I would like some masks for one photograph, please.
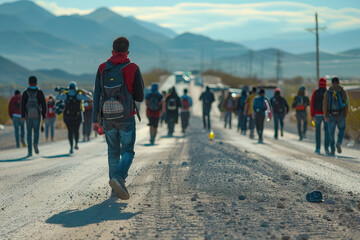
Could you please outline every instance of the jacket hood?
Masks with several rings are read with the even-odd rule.
[[[321,79],[320,77],[318,84],[320,89],[321,88],[326,88],[327,81],[326,78],[322,77]]]
[[[108,59],[108,61],[112,63],[114,65],[116,65],[128,62],[131,60],[129,59],[127,54],[125,53],[117,53],[115,54]]]

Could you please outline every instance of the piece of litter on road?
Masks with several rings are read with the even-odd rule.
[[[285,207],[285,205],[283,203],[279,202],[277,204],[277,208],[279,208],[284,209]]]
[[[247,198],[243,195],[239,195],[238,199],[241,200],[245,200]]]

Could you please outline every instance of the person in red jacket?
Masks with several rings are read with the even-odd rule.
[[[312,121],[315,122],[316,134],[315,133],[316,143],[316,148],[315,153],[316,153],[320,154],[321,136],[321,123],[323,122],[324,127],[325,139],[324,143],[325,151],[326,154],[329,154],[329,141],[328,124],[325,120],[324,118],[323,107],[323,101],[324,95],[327,89],[326,88],[327,79],[323,77],[319,79],[319,88],[313,91],[312,95],[311,100],[310,108]]]
[[[109,183],[113,191],[112,194],[123,200],[129,199],[130,197],[125,184],[129,169],[133,160],[135,154],[134,149],[136,134],[136,126],[135,122],[136,106],[134,101],[142,102],[144,98],[144,85],[142,76],[139,67],[128,58],[129,50],[129,40],[125,37],[118,37],[113,42],[113,46],[112,55],[107,62],[101,64],[98,69],[95,81],[95,87],[93,99],[93,111],[92,116],[93,130],[101,134],[105,133],[106,140],[108,147]]]
[[[25,139],[24,141],[25,136],[25,132],[24,125],[25,121],[21,118],[21,107],[20,109],[21,103],[21,94],[19,90],[16,90],[13,97],[10,100],[8,106],[8,113],[13,122],[15,134],[16,143],[16,147],[20,149],[20,141],[21,139],[22,146],[26,148]],[[20,129],[20,137],[19,134],[19,127]]]
[[[56,119],[55,110],[55,100],[53,95],[49,95],[47,101],[47,110],[45,122],[45,133],[46,141],[50,140],[49,139],[49,127],[50,129],[51,141],[55,140],[54,139],[54,127]]]

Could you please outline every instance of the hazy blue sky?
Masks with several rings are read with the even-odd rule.
[[[72,14],[86,14],[99,7],[105,6],[122,15],[127,16],[131,15],[143,20],[156,23],[162,26],[170,28],[179,33],[188,31],[209,36],[216,39],[236,41],[243,41],[297,32],[306,33],[305,28],[310,28],[314,26],[314,12],[318,11],[320,25],[326,25],[328,33],[333,33],[345,30],[360,28],[360,0],[311,0],[284,1],[262,0],[227,0],[189,1],[185,2],[176,0],[107,0],[103,1],[95,0],[35,0],[36,3],[57,15]],[[0,0],[1,3],[10,1]]]

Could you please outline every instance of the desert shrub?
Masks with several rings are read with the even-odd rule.
[[[145,86],[149,86],[154,82],[159,82],[161,77],[161,76],[165,75],[169,75],[171,74],[167,71],[162,69],[153,69],[148,72],[145,73],[141,76],[143,76],[144,84]]]
[[[352,139],[354,139],[359,142],[360,138],[360,99],[356,99],[349,95],[349,110],[348,114],[347,121],[346,135]]]
[[[212,70],[208,70],[204,72],[203,71],[202,75],[210,75],[215,76],[221,78],[223,84],[227,85],[233,88],[239,88],[243,86],[249,86],[258,85],[259,81],[255,78],[245,78],[232,75],[224,72]]]
[[[8,103],[9,99],[2,97],[0,97],[0,124],[6,124],[9,120],[10,118],[8,114]]]

